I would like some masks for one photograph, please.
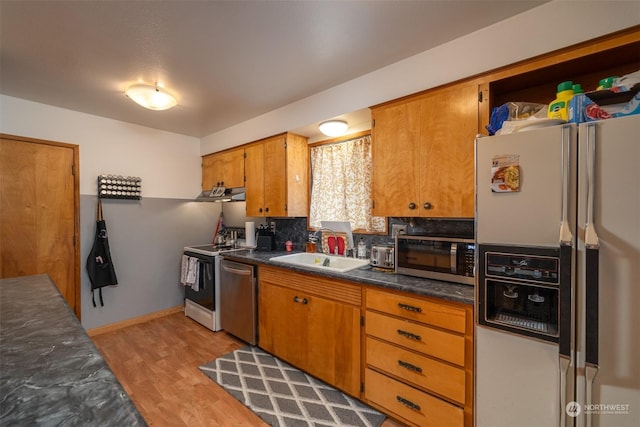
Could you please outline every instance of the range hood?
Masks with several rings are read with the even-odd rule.
[[[221,186],[217,186],[213,188],[214,189],[203,191],[194,201],[203,202],[228,202],[245,201],[245,190],[243,187],[239,188],[226,188]]]

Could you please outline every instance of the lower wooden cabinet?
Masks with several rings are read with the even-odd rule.
[[[422,391],[370,369],[365,370],[365,379],[367,400],[377,404],[393,414],[411,422],[418,426],[426,427],[462,426],[464,422],[464,413],[462,408],[446,402]]]
[[[360,386],[361,354],[360,349],[361,333],[361,285],[307,275],[270,267],[260,267],[258,272],[259,290],[259,347],[335,387],[355,397],[360,396]]]
[[[258,271],[259,295],[259,346],[279,358],[410,426],[431,427],[471,427],[473,423],[473,315],[472,306],[378,288],[307,274],[270,266],[260,266]]]
[[[419,387],[423,387],[439,395],[463,405],[465,401],[465,374],[464,369],[406,350],[371,337],[366,337],[366,359],[368,364],[377,369],[388,373],[409,384]]]
[[[446,302],[408,294],[371,288],[365,288],[364,385],[363,398],[365,402],[410,425],[448,427],[471,427],[473,422],[473,314],[471,306]]]

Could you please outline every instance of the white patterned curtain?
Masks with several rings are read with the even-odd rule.
[[[371,217],[371,136],[367,136],[338,143],[317,146],[310,149],[312,179],[310,209],[310,227],[320,227],[323,220],[338,221],[349,221],[353,230],[372,231],[376,232],[385,231],[385,217]]]

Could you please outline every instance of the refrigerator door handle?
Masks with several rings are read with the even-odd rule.
[[[587,123],[586,148],[586,185],[587,189],[586,200],[586,210],[585,233],[584,239],[586,247],[596,249],[599,247],[599,239],[594,226],[594,220],[593,216],[594,212],[595,196],[595,172],[596,150],[596,135],[597,123]]]
[[[570,396],[568,396],[570,392],[569,388],[567,386],[567,378],[569,374],[569,369],[571,365],[571,358],[561,354],[559,356],[559,406],[560,409],[559,414],[560,417],[559,422],[559,427],[566,427],[567,424],[566,421],[567,414],[565,410],[569,401]]]
[[[587,127],[586,154],[586,169],[587,191],[586,201],[585,244],[585,405],[592,405],[593,383],[599,369],[599,247],[599,239],[594,225],[595,189],[595,175],[596,147],[597,140],[596,133],[597,123],[589,123]],[[592,427],[592,415],[589,411],[586,415],[586,427]]]
[[[575,282],[573,279],[573,262],[574,250],[572,246],[564,245],[560,245],[560,265],[559,322],[559,394],[560,405],[559,416],[559,427],[567,427],[567,417],[572,416],[571,411],[575,410],[575,406],[569,403],[574,401],[573,389],[569,386],[568,378],[571,372],[575,371],[575,362],[574,358],[575,352],[572,333],[574,326],[572,313],[575,313]]]
[[[563,125],[562,130],[561,159],[561,218],[559,234],[559,241],[561,246],[567,245],[570,246],[573,244],[573,237],[568,220],[568,216],[570,176],[571,142],[571,127],[568,125]]]

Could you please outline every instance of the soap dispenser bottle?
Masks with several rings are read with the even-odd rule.
[[[357,247],[357,258],[362,259],[366,259],[366,245],[363,238],[361,236],[358,244]]]

